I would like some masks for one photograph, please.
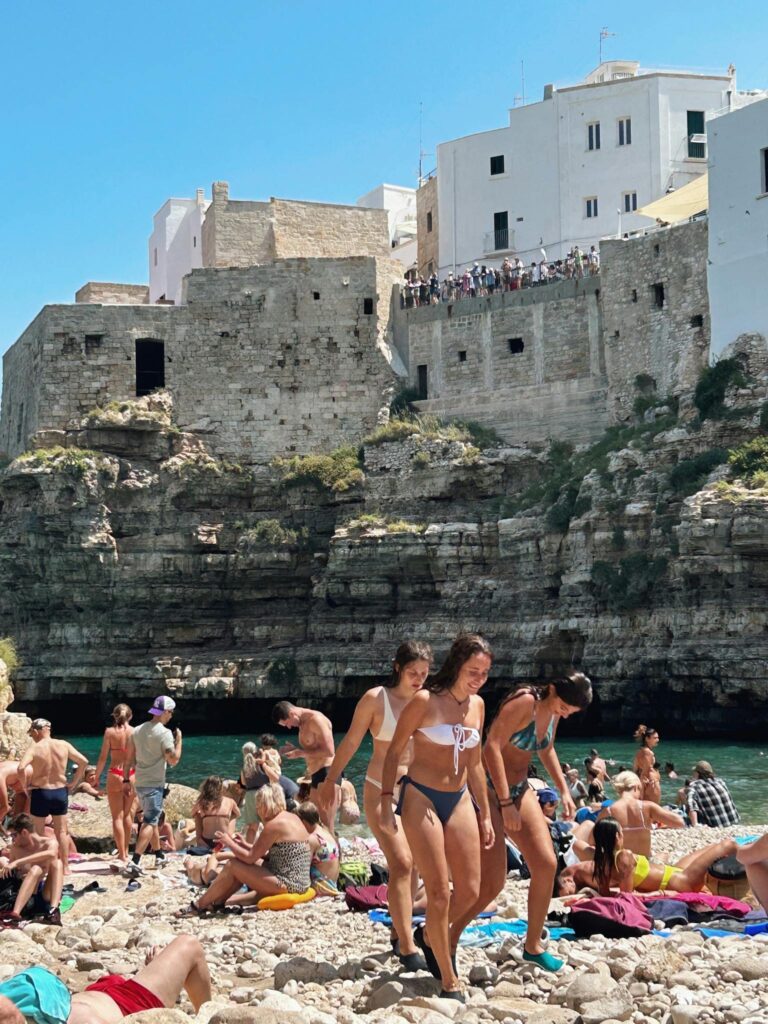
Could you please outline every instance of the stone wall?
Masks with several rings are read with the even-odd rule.
[[[75,302],[87,304],[101,303],[110,304],[149,304],[149,286],[107,282],[88,282],[75,293]]]
[[[418,251],[417,262],[419,273],[424,276],[428,275],[430,262],[436,271],[439,266],[439,231],[438,208],[437,177],[436,174],[423,184],[417,191],[416,197],[417,203],[417,239]],[[428,214],[431,214],[431,232],[428,228]]]
[[[216,182],[212,189],[213,200],[207,211],[202,231],[203,265],[207,267],[242,267],[266,263],[276,259],[307,257],[338,258],[356,256],[388,257],[390,253],[387,211],[351,206],[283,200],[272,198],[267,202],[230,200],[227,182]]]
[[[610,393],[610,413],[614,419],[626,419],[638,394],[634,380],[639,373],[652,377],[661,396],[693,389],[701,371],[707,364],[710,340],[710,321],[707,285],[707,221],[699,220],[627,240],[604,240],[601,244],[601,288],[606,368]]]
[[[372,429],[395,381],[385,345],[392,285],[400,273],[392,262],[363,257],[340,260],[288,260],[247,269],[195,269],[187,279],[187,306],[138,306],[76,305],[47,307],[5,356],[3,405],[0,420],[0,444],[10,456],[26,450],[30,436],[38,430],[74,428],[92,408],[136,396],[136,340],[150,338],[164,342],[165,384],[174,397],[179,424],[204,431],[214,454],[240,461],[268,461],[276,454],[331,449]]]
[[[518,443],[562,436],[581,442],[599,435],[606,425],[604,374],[598,277],[450,304],[446,303],[398,314],[408,320],[409,383],[419,386],[421,366],[427,369],[427,399],[418,403],[419,410],[450,418],[473,419],[495,428],[508,443]]]

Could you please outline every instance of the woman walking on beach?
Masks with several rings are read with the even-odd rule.
[[[391,802],[399,767],[410,741],[414,747],[408,774],[401,778],[397,811],[427,895],[426,925],[417,929],[414,938],[424,953],[431,973],[442,980],[441,995],[463,1001],[455,965],[455,951],[462,931],[472,917],[479,892],[481,847],[493,845],[493,834],[482,766],[480,742],[484,719],[484,701],[477,695],[486,681],[492,663],[491,648],[479,635],[463,634],[454,642],[442,667],[408,703],[402,711],[382,769],[381,828],[395,838],[399,830]],[[476,815],[468,788],[468,781],[479,807]]]
[[[119,861],[127,863],[129,842],[131,834],[132,818],[131,811],[136,794],[133,786],[124,786],[124,781],[132,781],[136,771],[131,770],[128,778],[125,777],[125,767],[126,755],[133,729],[131,725],[132,711],[128,705],[121,703],[114,707],[112,712],[113,724],[105,729],[102,745],[96,768],[96,780],[98,785],[108,757],[111,758],[106,781],[106,792],[112,820],[112,830]]]
[[[608,817],[596,823],[592,835],[594,847],[594,861],[587,861],[566,869],[560,876],[558,892],[562,896],[569,895],[584,885],[596,888],[601,896],[609,896],[612,888],[618,887],[621,892],[633,892],[648,893],[660,891],[685,892],[700,892],[704,886],[708,870],[714,861],[734,854],[738,849],[737,842],[729,839],[718,842],[680,858],[674,866],[651,861],[647,856],[633,853],[625,847],[622,827],[614,818]]]
[[[528,901],[528,925],[522,958],[552,972],[562,969],[563,962],[544,950],[542,935],[556,875],[557,862],[548,826],[527,776],[529,764],[535,752],[560,794],[563,820],[573,819],[575,808],[554,747],[558,721],[588,707],[592,698],[591,682],[582,672],[572,670],[546,685],[522,687],[506,697],[490,727],[484,750],[484,759],[493,787],[491,803],[493,827],[496,834],[496,845],[482,860],[483,883],[475,913],[496,897],[503,888],[506,876],[505,832],[519,848],[531,873]]]
[[[336,784],[359,747],[367,731],[373,738],[373,753],[367,769],[363,793],[366,819],[385,856],[389,873],[388,886],[388,904],[397,940],[396,948],[398,959],[411,971],[424,965],[417,951],[411,929],[413,883],[413,858],[404,832],[389,833],[381,825],[381,798],[383,765],[401,713],[424,685],[432,664],[432,650],[427,643],[410,640],[400,645],[395,654],[391,677],[382,685],[368,690],[358,702],[349,730],[337,749],[326,780],[320,787],[321,798],[331,802]],[[412,744],[405,744],[397,768],[396,779],[406,774],[412,752]]]
[[[661,798],[661,789],[660,774],[657,768],[654,750],[660,739],[658,731],[641,723],[634,732],[633,737],[641,746],[635,756],[633,770],[640,778],[642,785],[642,799],[660,804]]]
[[[680,814],[663,808],[653,801],[643,800],[641,796],[643,787],[640,779],[634,772],[624,771],[613,777],[612,784],[618,795],[618,799],[600,813],[598,821],[611,817],[619,823],[623,831],[625,848],[633,853],[650,856],[651,852],[651,826],[655,824],[674,829],[685,828],[685,822]]]

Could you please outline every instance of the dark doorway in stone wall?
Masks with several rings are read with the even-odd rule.
[[[137,339],[136,344],[136,393],[138,398],[165,386],[165,373],[164,342],[156,339]]]

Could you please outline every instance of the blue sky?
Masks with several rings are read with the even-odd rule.
[[[146,245],[153,214],[169,196],[190,196],[216,179],[229,180],[232,198],[264,199],[270,196],[349,202],[383,181],[414,186],[418,166],[420,101],[423,105],[424,149],[433,155],[436,142],[502,125],[520,88],[520,60],[525,60],[526,96],[539,99],[545,82],[565,84],[578,80],[597,63],[600,26],[617,34],[605,42],[604,56],[640,60],[644,65],[724,69],[732,61],[737,67],[739,88],[768,86],[765,44],[768,16],[763,3],[676,2],[543,4],[494,2],[303,2],[165,0],[122,2],[3,0],[0,51],[0,176],[3,200],[1,257],[0,352],[6,349],[46,302],[72,302],[75,290],[87,280],[147,282]]]

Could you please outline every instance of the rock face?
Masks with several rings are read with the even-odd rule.
[[[186,701],[185,716],[230,722],[253,698],[352,698],[381,678],[400,639],[413,634],[431,641],[440,656],[460,629],[481,630],[495,646],[494,683],[500,689],[580,662],[597,683],[598,700],[582,728],[625,728],[652,705],[656,725],[702,734],[762,735],[768,719],[764,666],[768,651],[768,492],[726,482],[725,451],[759,434],[760,406],[768,394],[763,371],[749,385],[726,396],[727,418],[695,424],[684,399],[680,416],[652,407],[632,428],[616,429],[590,451],[490,449],[418,436],[365,448],[363,483],[351,479],[336,491],[299,474],[288,487],[279,466],[233,467],[208,455],[202,435],[180,434],[164,421],[90,426],[59,436],[59,445],[15,459],[0,478],[0,630],[15,637],[19,649],[18,698],[39,713],[52,701],[60,719],[122,700],[141,702],[165,690]]]

